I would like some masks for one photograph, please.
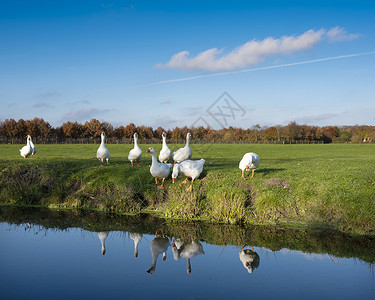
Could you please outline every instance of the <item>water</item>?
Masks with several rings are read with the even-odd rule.
[[[17,217],[13,210],[6,212],[0,210],[0,243],[0,299],[84,299],[245,299],[314,299],[375,299],[375,283],[373,265],[373,240],[354,238],[331,233],[326,237],[326,233],[303,230],[273,229],[257,228],[250,231],[241,227],[204,225],[196,223],[189,224],[152,219],[147,216],[126,218],[116,217],[107,218],[103,215],[94,218],[92,214],[80,213],[68,218],[65,212],[51,215],[46,211],[29,214],[24,211]],[[241,261],[242,245],[238,242],[247,242],[245,260]],[[363,249],[356,257],[352,255],[352,249]],[[112,230],[111,226],[124,227],[129,230]],[[68,226],[79,222],[85,229]],[[310,248],[316,251],[303,251],[295,248]],[[295,249],[289,249],[283,245],[293,244]],[[153,250],[155,263],[153,268],[153,258],[150,246]],[[324,253],[321,249],[329,249],[329,253]],[[341,244],[341,237],[347,244]],[[135,248],[139,250],[135,258]],[[162,259],[165,249],[166,259]],[[95,227],[96,231],[86,230]],[[95,224],[94,219],[102,222]],[[238,240],[237,246],[233,240]],[[246,261],[250,262],[247,268]]]

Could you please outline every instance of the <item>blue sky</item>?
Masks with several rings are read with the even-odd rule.
[[[95,118],[117,125],[135,124],[169,128],[208,124],[217,129],[224,125],[247,128],[257,124],[264,126],[285,125],[294,120],[299,124],[318,125],[349,125],[360,124],[375,125],[375,5],[368,1],[249,1],[245,4],[240,1],[187,1],[107,1],[103,0],[77,1],[32,1],[2,0],[0,7],[0,120],[41,117],[56,127],[67,121],[83,122]],[[218,104],[213,108],[227,114],[226,123],[217,121],[208,111],[213,103]],[[215,102],[225,91],[231,96],[229,103],[239,110],[225,111],[228,103],[222,98]]]

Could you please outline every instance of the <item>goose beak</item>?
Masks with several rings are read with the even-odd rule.
[[[172,183],[175,183],[175,178],[172,178]]]
[[[249,267],[249,262],[246,262],[246,267]]]
[[[249,165],[246,165],[246,170],[250,169],[249,168]]]
[[[147,152],[150,153],[150,148],[148,148]]]

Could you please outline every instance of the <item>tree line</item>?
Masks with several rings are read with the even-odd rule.
[[[346,126],[328,126],[324,127],[304,125],[300,125],[295,122],[291,122],[285,126],[278,125],[267,127],[262,127],[258,124],[252,126],[246,129],[230,127],[216,130],[209,127],[176,127],[173,129],[166,129],[159,127],[155,129],[149,126],[141,125],[137,126],[133,123],[123,126],[119,126],[115,127],[107,122],[101,122],[95,118],[82,124],[76,121],[74,122],[69,121],[64,123],[58,127],[53,127],[41,118],[35,118],[31,120],[18,119],[20,120],[8,119],[0,122],[0,143],[25,143],[25,139],[27,135],[31,135],[35,143],[96,143],[100,138],[101,131],[105,131],[107,137],[106,143],[131,143],[133,134],[137,132],[141,141],[145,143],[159,143],[163,132],[166,132],[168,141],[177,143],[184,142],[187,132],[191,133],[193,137],[193,141],[204,142],[251,142],[296,143],[301,142],[310,143],[325,142],[323,143],[338,142],[375,142],[375,126],[362,125]]]

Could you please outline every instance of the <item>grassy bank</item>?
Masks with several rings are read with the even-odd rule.
[[[164,191],[157,190],[149,171],[151,157],[146,151],[149,145],[140,145],[143,151],[142,168],[131,169],[127,157],[132,145],[107,145],[112,157],[108,166],[100,167],[95,155],[98,145],[38,145],[38,155],[23,160],[19,154],[19,145],[0,145],[2,156],[0,163],[0,202],[7,204],[28,205],[39,205],[52,208],[85,208],[120,213],[137,213],[143,211],[152,211],[169,218],[201,219],[213,222],[255,224],[279,224],[283,223],[333,227],[345,232],[357,234],[375,234],[375,145],[349,144],[305,145],[281,145],[217,144],[215,145],[192,145],[194,159],[205,158],[206,164],[200,179],[196,181],[192,192],[186,191],[186,186],[181,183],[183,178],[179,177],[173,186],[170,179],[166,181]],[[262,159],[254,179],[241,179],[238,164],[245,152],[256,152]],[[153,145],[158,154],[161,145]],[[170,145],[173,151],[182,145]]]

